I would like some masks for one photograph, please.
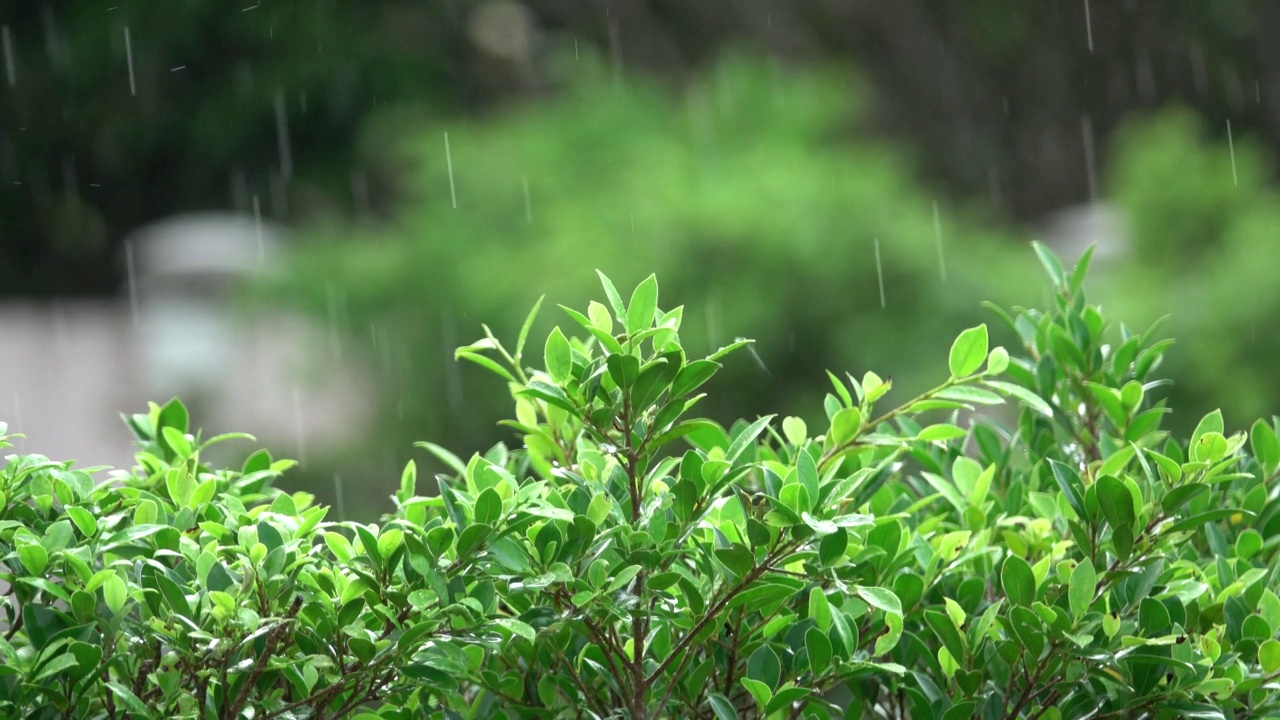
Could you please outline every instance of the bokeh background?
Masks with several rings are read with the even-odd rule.
[[[534,300],[549,295],[538,332],[561,320],[554,304],[580,306],[597,295],[597,267],[625,287],[658,272],[664,306],[685,304],[685,341],[707,351],[746,335],[758,343],[717,378],[708,411],[722,422],[775,410],[817,419],[828,370],[887,374],[903,396],[938,379],[954,333],[995,316],[980,306],[1043,303],[1046,291],[1027,243],[1041,238],[1069,260],[1097,244],[1093,291],[1137,332],[1170,314],[1161,332],[1178,340],[1164,369],[1176,427],[1220,406],[1234,428],[1280,409],[1280,204],[1275,183],[1280,116],[1280,5],[1262,0],[1146,3],[1136,0],[786,0],[500,0],[150,1],[27,0],[0,4],[0,418],[30,437],[20,448],[93,465],[130,463],[130,438],[117,417],[180,394],[208,431],[249,430],[276,453],[303,461],[291,481],[360,518],[383,511],[405,460],[431,461],[411,443],[430,439],[464,456],[504,439],[505,389],[451,356],[487,325],[511,338]]]

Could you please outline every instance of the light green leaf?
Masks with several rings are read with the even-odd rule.
[[[651,274],[642,281],[634,290],[627,309],[626,320],[628,334],[635,335],[651,327],[654,322],[658,299],[658,285],[656,275]]]
[[[106,604],[113,614],[118,613],[123,607],[127,599],[127,588],[125,583],[118,575],[113,573],[103,584],[102,587],[104,598]]]
[[[1263,642],[1259,648],[1258,653],[1259,662],[1264,673],[1271,674],[1280,670],[1280,642],[1274,639],[1268,639]]]
[[[540,296],[527,316],[521,328],[517,341],[514,357],[518,360],[523,357],[523,349],[529,333],[539,311],[545,296]]]
[[[985,323],[976,327],[968,329],[962,332],[953,343],[949,356],[949,367],[953,378],[965,377],[974,373],[981,367],[988,354],[988,331]]]
[[[862,418],[861,412],[855,407],[841,409],[832,417],[831,426],[831,440],[839,445],[848,442],[856,436],[861,426]]]
[[[1083,617],[1093,602],[1097,584],[1096,572],[1088,558],[1083,558],[1071,573],[1069,581],[1069,602],[1072,614],[1077,619]]]
[[[572,352],[569,341],[557,325],[550,333],[544,346],[544,361],[547,372],[556,383],[562,384],[571,377],[572,365]]]

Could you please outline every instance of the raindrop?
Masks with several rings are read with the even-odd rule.
[[[21,405],[21,401],[19,393],[15,392],[12,397],[12,409],[14,425],[13,427],[20,429],[23,427],[23,418]]]
[[[1259,81],[1255,81],[1255,97],[1257,104],[1261,105],[1261,100],[1260,83]]]
[[[1086,23],[1087,35],[1088,49],[1091,54],[1094,50],[1090,10],[1089,5],[1089,0],[1084,0],[1084,10]]]
[[[337,363],[341,364],[343,357],[341,337],[339,331],[340,301],[339,291],[332,282],[326,285],[326,298],[327,302],[329,339],[333,356]]]
[[[265,245],[262,228],[260,204],[259,196],[253,194],[252,199],[252,204],[258,253],[260,263],[265,263]]]
[[[129,28],[127,25],[124,30],[127,63],[131,95],[136,96],[136,85],[131,46],[131,37]]]
[[[943,241],[938,203],[935,199],[933,202],[933,214],[934,228],[937,247],[940,272],[940,278],[944,283],[946,280],[946,268],[944,254]]]
[[[1238,181],[1236,161],[1234,153],[1234,149],[1232,133],[1230,120],[1228,119],[1226,123],[1227,134],[1231,164],[1233,182],[1233,186],[1238,187]]]
[[[1144,102],[1150,102],[1154,99],[1156,90],[1156,81],[1149,52],[1143,51],[1138,53],[1135,63],[1135,74],[1139,94]]]
[[[1205,57],[1203,48],[1198,44],[1192,46],[1190,50],[1192,67],[1195,87],[1198,95],[1202,96],[1207,92],[1208,80]]]
[[[882,309],[886,308],[886,300],[882,264],[881,259],[879,238],[874,238],[874,247],[875,257],[879,287],[880,301]]]
[[[6,74],[8,83],[11,87],[16,85],[16,65],[14,59],[10,29],[7,24],[0,27],[0,42],[3,46],[3,51],[5,62]]]
[[[186,68],[185,64],[180,66],[177,66],[173,68],[171,68],[171,72],[175,72]]]
[[[346,520],[344,497],[343,486],[343,482],[340,474],[335,473],[333,477],[335,496],[335,504],[339,522]]]
[[[575,60],[580,59],[579,54],[579,42],[577,38],[574,39],[575,56]]]
[[[134,326],[137,327],[139,323],[139,305],[133,246],[132,241],[126,241],[125,248],[127,284],[132,321]]]
[[[303,421],[302,404],[300,388],[295,386],[293,390],[293,401],[294,419],[296,438],[298,449],[298,459],[299,465],[306,465],[306,441]]]
[[[1090,199],[1096,199],[1098,192],[1098,183],[1096,169],[1094,139],[1091,117],[1086,114],[1081,117],[1081,126]]]
[[[446,154],[447,168],[449,178],[452,206],[455,210],[457,208],[456,199],[456,192],[454,180],[448,132],[444,132],[444,141]]]
[[[274,99],[274,104],[281,176],[286,180],[291,179],[293,171],[288,126],[287,110],[283,93],[277,89]]]
[[[718,347],[717,340],[720,334],[720,303],[718,297],[712,297],[708,299],[706,307],[706,322],[708,341],[709,348],[714,348]]]
[[[763,372],[772,377],[772,374],[769,370],[753,344],[748,344],[747,348],[750,353],[757,364]]]
[[[523,185],[526,220],[528,224],[532,224],[532,217],[530,195],[528,180],[528,176],[523,176]]]
[[[441,333],[445,367],[446,399],[448,410],[455,417],[459,416],[463,408],[464,401],[462,380],[460,372],[460,364],[454,360],[452,352],[458,345],[457,319],[455,313],[450,310],[441,315]]]

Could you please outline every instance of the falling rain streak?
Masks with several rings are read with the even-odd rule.
[[[259,259],[259,263],[265,263],[265,245],[262,228],[260,204],[259,196],[253,195],[252,200],[256,239]]]
[[[444,139],[447,167],[451,197],[452,206],[455,210],[457,207],[456,196],[456,192],[454,180],[448,132],[444,132]]]
[[[875,258],[879,287],[880,301],[882,309],[887,307],[886,301],[884,280],[882,267],[879,238],[875,238],[874,243]]]
[[[1089,0],[1084,0],[1084,10],[1086,25],[1087,39],[1088,49],[1090,53],[1094,53],[1094,45],[1092,31],[1091,17],[1089,4]]]
[[[1098,194],[1098,185],[1096,169],[1095,150],[1092,122],[1090,116],[1084,115],[1081,119],[1082,139],[1084,150],[1089,196],[1091,200],[1096,199]]]
[[[135,328],[139,323],[139,305],[136,274],[133,247],[132,241],[126,241],[124,245],[126,264],[126,271],[127,285],[132,321]]]
[[[1238,179],[1236,161],[1234,150],[1232,131],[1229,118],[1226,122],[1227,137],[1231,162],[1233,185],[1238,187]]]
[[[136,85],[131,45],[131,37],[129,28],[127,25],[124,29],[124,34],[127,64],[129,80],[131,95],[136,96]]]
[[[10,29],[7,24],[0,27],[0,42],[3,46],[3,52],[5,61],[6,75],[9,86],[16,86],[16,66],[14,58]]]
[[[528,176],[523,176],[523,187],[525,208],[526,222],[531,225],[532,222],[532,217],[530,193],[529,189]]]
[[[944,254],[943,241],[938,202],[934,200],[932,205],[935,236],[936,240],[940,273],[940,278],[944,283],[946,280],[946,267]]]
[[[283,92],[278,90],[274,98],[274,105],[281,177],[286,180],[290,179],[293,173],[292,156],[289,135],[287,110]]]

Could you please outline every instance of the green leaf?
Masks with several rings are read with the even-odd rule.
[[[756,702],[759,708],[762,712],[768,706],[769,702],[772,698],[772,689],[763,682],[748,677],[741,679],[741,683],[748,691]]]
[[[747,677],[762,683],[772,690],[776,688],[781,678],[781,663],[774,649],[767,644],[761,646],[752,653],[747,662]]]
[[[656,275],[651,274],[642,281],[634,290],[626,314],[626,327],[629,335],[635,335],[651,327],[654,322],[658,299],[658,285]]]
[[[1035,598],[1036,586],[1033,572],[1028,563],[1020,557],[1010,554],[1004,561],[1001,571],[1001,584],[1006,596],[1015,604],[1021,606],[1030,606]]]
[[[1259,647],[1258,654],[1259,662],[1264,673],[1271,674],[1280,671],[1280,642],[1274,639],[1266,639]]]
[[[928,442],[946,441],[964,437],[968,434],[964,429],[952,424],[945,423],[941,423],[926,427],[917,434],[916,440]]]
[[[1114,530],[1120,528],[1131,530],[1135,517],[1135,513],[1133,497],[1125,483],[1113,476],[1107,475],[1099,478],[1095,485],[1098,504],[1101,511]]]
[[[801,445],[807,438],[807,426],[805,422],[801,417],[785,417],[782,422],[782,427],[783,433],[789,443],[795,446]]]
[[[985,380],[985,384],[1021,401],[1034,410],[1048,417],[1053,417],[1052,407],[1043,399],[1032,391],[1013,383],[996,380]]]
[[[690,362],[679,370],[672,382],[670,396],[674,398],[680,398],[687,395],[710,379],[722,367],[719,363],[704,359]]]
[[[965,377],[974,373],[982,366],[988,354],[988,331],[985,323],[976,327],[968,329],[962,332],[953,343],[949,356],[949,367],[953,378]]]
[[[832,655],[832,644],[826,633],[815,627],[811,627],[806,631],[805,642],[811,670],[816,676],[825,672],[830,666]]]
[[[758,437],[769,424],[775,416],[768,415],[758,419],[746,428],[734,439],[726,452],[725,459],[731,463],[735,462],[742,454]]]
[[[971,700],[954,703],[943,715],[941,720],[970,720],[974,715],[977,703]]]
[[[853,439],[861,428],[862,416],[858,408],[850,407],[839,410],[831,419],[831,440],[839,446]]]
[[[494,488],[490,487],[482,491],[477,497],[475,502],[474,517],[474,522],[492,525],[496,525],[503,515],[503,502],[499,494]]]
[[[1033,242],[1032,245],[1034,250],[1043,266],[1056,286],[1063,286],[1065,279],[1065,273],[1060,262],[1053,252],[1046,246],[1039,242]]]
[[[69,653],[65,653],[57,656],[50,660],[41,667],[39,671],[31,681],[37,683],[45,679],[70,668],[78,666],[79,662],[75,655]]]
[[[459,350],[455,352],[455,360],[460,359],[464,359],[481,366],[500,376],[509,382],[516,383],[517,381],[514,375],[509,371],[490,358],[473,352],[468,352]]]
[[[195,483],[187,472],[185,466],[176,466],[169,469],[166,474],[166,486],[169,496],[177,507],[185,507],[195,491]]]
[[[730,701],[723,695],[716,693],[710,693],[707,702],[711,707],[717,719],[718,720],[739,720],[739,714]]]
[[[1072,614],[1077,620],[1084,616],[1088,611],[1093,601],[1097,585],[1096,573],[1089,559],[1084,557],[1072,571],[1069,580],[1068,598]]]
[[[736,543],[727,548],[720,548],[715,550],[715,555],[726,568],[738,578],[744,578],[754,566],[755,562],[754,554],[743,545]]]
[[[534,628],[526,623],[512,618],[499,618],[493,621],[497,625],[507,630],[513,634],[530,642],[534,642],[536,636],[536,632]]]
[[[858,585],[854,589],[856,594],[871,606],[884,611],[889,614],[900,616],[903,614],[900,600],[896,594],[886,588],[865,586]]]
[[[38,576],[42,574],[48,563],[49,558],[48,553],[45,548],[38,544],[32,543],[18,547],[17,554],[28,574],[32,576]]]
[[[539,311],[545,296],[540,296],[527,316],[521,328],[517,341],[514,357],[518,360],[523,357],[523,349],[529,333]]]
[[[602,304],[596,301],[589,301],[587,316],[594,327],[607,335],[612,332],[612,319],[608,309]]]
[[[135,713],[143,717],[153,717],[154,715],[149,707],[128,688],[121,684],[114,682],[106,682],[105,685],[110,689],[116,700],[131,712]]]
[[[572,351],[569,341],[557,325],[552,331],[546,341],[544,351],[544,361],[547,372],[557,384],[562,384],[571,377],[572,367]]]
[[[1257,518],[1253,513],[1241,509],[1225,508],[1211,510],[1188,517],[1174,523],[1162,529],[1162,533],[1173,533],[1194,530],[1207,523],[1225,519],[1240,514],[1244,520],[1252,521]]]
[[[1280,441],[1271,425],[1260,419],[1253,424],[1250,433],[1251,447],[1256,458],[1267,474],[1273,474],[1280,465]]]
[[[518,395],[534,397],[575,415],[577,414],[577,409],[569,399],[562,388],[539,380],[531,380],[527,386],[517,392]]]
[[[822,588],[816,586],[810,590],[808,601],[808,616],[814,622],[818,629],[825,633],[831,625],[831,610],[829,602]]]
[[[96,519],[89,511],[81,507],[75,506],[68,506],[64,510],[85,537],[91,537],[96,534],[98,526]]]
[[[924,619],[931,629],[958,663],[963,662],[966,655],[966,648],[965,641],[950,617],[944,613],[933,610],[924,610]]]
[[[118,575],[113,573],[106,580],[102,585],[104,599],[107,606],[113,614],[119,613],[127,599],[127,588],[125,583]]]
[[[1010,362],[1010,357],[1007,350],[1002,347],[996,347],[990,351],[987,360],[987,368],[986,373],[990,375],[998,375],[1005,372]]]
[[[458,475],[465,475],[466,471],[466,466],[456,455],[444,448],[434,443],[423,441],[414,443],[415,447],[420,447],[427,450],[440,460]]]
[[[597,273],[607,297],[616,317],[620,319],[627,316],[627,312],[620,295],[611,280],[601,271],[597,269]]]
[[[642,569],[640,565],[629,565],[614,575],[605,592],[613,593],[619,591],[630,584]]]

